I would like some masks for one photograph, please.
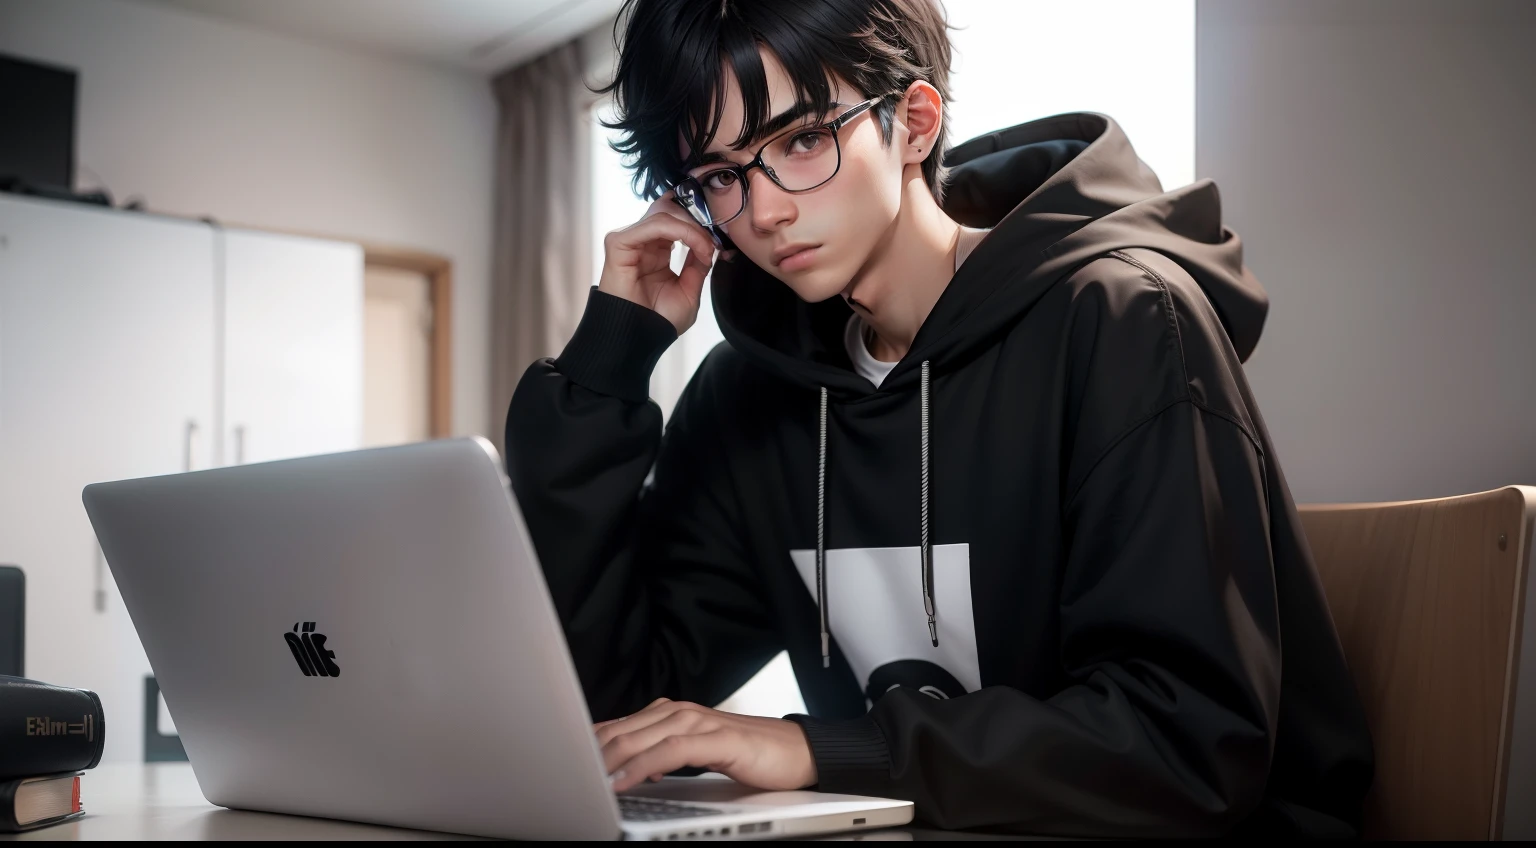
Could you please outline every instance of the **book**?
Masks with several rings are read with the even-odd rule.
[[[74,772],[92,768],[101,760],[105,730],[101,702],[95,693],[85,690],[61,687],[17,677],[0,676],[0,781]]]
[[[38,828],[67,821],[84,815],[80,792],[80,773],[24,778],[0,782],[0,832],[16,832]]]

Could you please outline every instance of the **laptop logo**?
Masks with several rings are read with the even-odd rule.
[[[285,640],[305,676],[339,677],[340,667],[334,662],[335,652],[325,649],[326,635],[314,632],[316,622],[302,622],[302,632],[299,623],[295,623],[292,631],[284,634]]]

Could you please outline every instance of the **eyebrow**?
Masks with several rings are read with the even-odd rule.
[[[765,122],[754,139],[750,140],[739,147],[731,148],[737,150],[744,149],[759,139],[769,139],[815,110],[814,104],[802,101],[789,109]],[[709,151],[695,157],[683,167],[686,170],[710,164],[731,162],[724,154],[718,151]]]

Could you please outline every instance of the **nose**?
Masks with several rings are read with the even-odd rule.
[[[797,214],[793,196],[783,190],[759,169],[753,169],[748,175],[748,207],[747,214],[754,228],[763,232],[771,232],[794,221]]]

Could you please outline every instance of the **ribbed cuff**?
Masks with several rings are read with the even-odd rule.
[[[556,369],[574,382],[596,392],[635,402],[645,402],[649,397],[649,380],[659,358],[678,336],[670,321],[644,306],[601,291],[593,286],[584,313],[572,338],[555,362]]]
[[[818,780],[816,790],[824,792],[894,797],[890,751],[883,732],[869,715],[849,721],[832,721],[801,714],[794,714],[783,717],[800,725],[807,738],[817,770]]]

